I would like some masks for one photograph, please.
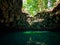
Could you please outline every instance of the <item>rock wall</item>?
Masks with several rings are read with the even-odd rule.
[[[59,4],[55,7],[54,8],[51,12],[45,12],[37,13],[34,17],[30,17],[28,14],[24,13],[21,11],[22,5],[22,0],[8,0],[10,1],[6,0],[0,0],[0,29],[1,27],[5,27],[14,28],[12,27],[19,29],[44,29],[44,28],[48,29],[52,29],[60,26],[59,23],[60,25],[60,13],[59,15],[60,10],[59,7],[60,9],[60,4]],[[51,15],[52,15],[52,16],[51,17]]]

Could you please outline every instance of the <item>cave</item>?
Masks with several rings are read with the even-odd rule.
[[[60,45],[60,42],[59,44],[60,40],[60,0],[0,0],[0,45]]]

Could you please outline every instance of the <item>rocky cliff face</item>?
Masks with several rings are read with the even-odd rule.
[[[2,23],[6,23],[4,24],[9,25],[9,23],[13,23],[17,20],[18,20],[22,12],[21,13],[22,4],[22,0],[1,0],[0,3],[0,10],[1,8],[0,13],[2,12],[1,16],[2,16],[0,19],[3,19],[1,20],[0,21]]]
[[[60,21],[60,3],[56,6],[54,7],[52,11],[49,12],[48,10],[46,13],[46,9],[44,12],[38,13],[33,17],[31,17],[27,14],[22,12],[21,10],[22,6],[22,0],[8,0],[10,1],[6,0],[1,0],[0,3],[0,24],[1,22],[0,26],[1,24],[8,27],[17,27],[22,29],[24,29],[22,28],[27,29],[25,28],[30,29],[32,28],[33,29],[37,28],[35,29],[45,28],[50,28],[48,29],[52,28],[50,29],[55,28],[57,27],[55,26],[59,27]],[[52,15],[52,16],[51,17],[51,15]],[[3,27],[3,26],[2,25],[2,27]]]

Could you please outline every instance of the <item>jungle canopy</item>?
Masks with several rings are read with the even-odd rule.
[[[56,0],[23,0],[23,7],[22,11],[29,14],[29,15],[33,16],[37,14],[37,12],[40,12],[44,10],[45,9],[49,9],[53,7],[54,6],[54,2],[56,2]]]

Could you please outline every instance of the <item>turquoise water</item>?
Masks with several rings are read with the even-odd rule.
[[[6,34],[1,38],[1,42],[0,45],[60,45],[59,41],[60,43],[60,33],[53,32],[47,31],[26,31],[24,32],[14,32]]]

